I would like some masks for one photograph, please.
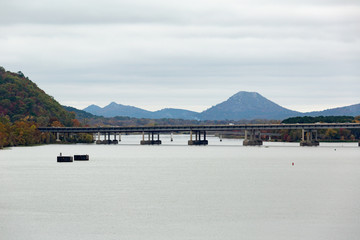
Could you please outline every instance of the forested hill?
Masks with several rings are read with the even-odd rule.
[[[2,67],[0,67],[0,117],[8,116],[11,122],[14,122],[19,120],[26,119],[33,121],[42,126],[57,125],[72,126],[75,115],[67,111],[52,97],[48,95],[34,83],[26,77],[21,72],[15,73],[7,71]]]
[[[360,116],[355,117],[351,116],[319,116],[317,117],[306,116],[302,117],[294,117],[283,120],[282,123],[288,124],[301,123],[346,123],[359,122],[360,120]]]

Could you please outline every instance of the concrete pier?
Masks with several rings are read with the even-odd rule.
[[[98,144],[118,144],[118,142],[120,141],[116,140],[116,134],[114,134],[114,140],[111,140],[110,132],[108,133],[104,133],[104,140],[101,140],[101,136],[100,132],[97,133],[98,137],[98,138],[95,143]]]
[[[208,140],[206,140],[206,131],[201,131],[203,132],[199,131],[190,131],[190,140],[188,141],[188,145],[208,145]],[[195,135],[195,140],[193,140],[193,132]],[[203,133],[203,139],[201,139],[201,133]]]
[[[317,130],[310,130],[302,129],[302,139],[300,143],[300,146],[319,146],[319,142],[317,138]]]
[[[60,142],[61,141],[60,138],[60,133],[58,131],[56,134],[56,142]]]
[[[263,145],[263,141],[261,139],[261,133],[259,131],[253,130],[245,130],[245,138],[243,142],[243,146],[259,146]]]
[[[149,132],[148,135],[148,140],[145,140],[145,138],[144,133],[145,135],[144,131],[142,135],[142,140],[140,142],[141,145],[160,145],[162,143],[160,139],[159,133],[157,133],[157,140],[154,140],[154,134],[156,133],[152,132]]]
[[[96,144],[118,144],[118,140],[98,140],[97,139]]]

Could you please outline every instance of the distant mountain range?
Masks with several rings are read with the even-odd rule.
[[[91,105],[82,110],[98,116],[110,117],[125,116],[139,118],[147,118],[158,119],[165,118],[199,120],[221,120],[264,119],[281,120],[289,117],[302,116],[340,116],[344,115],[351,116],[356,116],[360,115],[360,104],[330,109],[322,111],[318,111],[303,113],[287,109],[267,99],[258,93],[254,92],[250,92],[240,91],[227,100],[212,107],[200,113],[192,111],[180,109],[167,108],[153,112],[132,106],[127,106],[113,102],[102,108],[96,105]]]
[[[103,108],[96,105],[91,105],[84,109],[83,110],[92,114],[99,116],[110,117],[121,116],[125,116],[139,118],[144,118],[159,119],[163,118],[184,119],[188,119],[192,120],[195,119],[199,119],[199,113],[192,111],[180,109],[167,108],[160,110],[154,112],[135,107],[118,104],[113,102]]]

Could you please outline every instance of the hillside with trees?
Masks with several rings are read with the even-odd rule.
[[[75,116],[67,111],[52,97],[48,95],[33,82],[26,77],[21,72],[15,73],[7,71],[4,68],[0,67],[0,116],[8,116],[11,122],[13,122],[26,118],[44,126],[50,126],[56,124],[67,126],[72,126],[72,120]]]
[[[47,133],[42,133],[37,130],[37,126],[52,126],[56,127],[67,126],[80,126],[79,121],[75,119],[75,114],[65,110],[54,98],[48,95],[33,82],[26,77],[20,71],[16,73],[7,71],[2,67],[0,67],[0,148],[8,146],[29,145],[44,143],[49,143],[54,141],[53,136]]]

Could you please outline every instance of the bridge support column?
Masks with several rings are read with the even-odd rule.
[[[104,144],[104,141],[101,140],[101,134],[99,131],[97,135],[98,135],[98,141],[97,139],[96,144]]]
[[[171,142],[173,142],[173,133],[171,133]]]
[[[99,131],[97,134],[97,137],[96,144],[101,144],[101,135]]]
[[[112,144],[118,144],[118,140],[116,138],[117,133],[115,131],[114,135],[114,139],[112,142],[110,139],[111,143]]]
[[[157,133],[157,140],[154,140],[154,132],[149,132],[148,135],[148,140],[145,140],[144,137],[144,132],[143,135],[143,140],[140,141],[140,144],[143,145],[160,145],[162,143],[160,139],[159,133]],[[151,134],[151,138],[150,136]]]
[[[116,132],[115,135],[115,140],[111,140],[111,134],[112,133],[108,132],[103,133],[104,135],[104,140],[101,140],[101,134],[99,131],[98,133],[98,141],[97,139],[96,144],[116,144],[119,142],[116,139]]]
[[[201,131],[195,131],[195,136],[196,136],[195,140],[192,140],[192,131],[190,131],[190,140],[188,141],[188,145],[208,145],[208,140],[206,140],[206,131],[203,131],[203,140],[201,140]]]
[[[302,129],[302,139],[300,143],[300,146],[319,146],[319,143],[317,137],[317,130],[310,130]]]
[[[243,142],[243,146],[259,146],[263,145],[263,141],[261,139],[261,133],[259,131],[253,130],[245,130],[245,138]]]
[[[119,143],[121,140],[121,133],[119,133]]]
[[[56,142],[60,142],[61,141],[60,138],[60,133],[58,131],[56,134]]]

